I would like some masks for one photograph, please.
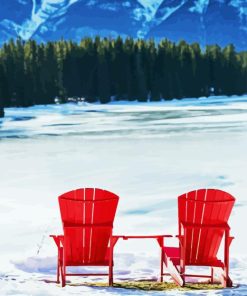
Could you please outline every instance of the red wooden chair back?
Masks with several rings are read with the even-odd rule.
[[[220,190],[212,189],[201,189],[189,192],[178,197],[178,208],[179,234],[184,236],[185,230],[182,223],[196,226],[189,227],[186,229],[185,242],[185,264],[190,265],[203,265],[217,260],[216,256],[220,246],[224,233],[224,229],[211,226],[216,225],[226,225],[235,201],[234,197],[228,193]],[[200,227],[200,225],[204,225],[204,227]]]
[[[106,190],[90,188],[84,188],[71,191],[59,196],[60,211],[63,224],[64,234],[64,250],[66,265],[76,266],[77,265],[108,265],[110,262],[106,262],[109,240],[112,234],[113,223],[119,198],[118,196]]]

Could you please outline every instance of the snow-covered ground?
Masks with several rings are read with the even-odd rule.
[[[189,190],[200,188],[219,188],[229,192],[237,198],[237,202],[232,213],[230,223],[235,238],[231,248],[231,274],[236,288],[212,292],[167,292],[166,295],[203,295],[247,295],[247,241],[246,237],[247,205],[246,168],[247,160],[247,96],[239,97],[215,97],[156,103],[128,103],[120,102],[107,105],[73,104],[6,109],[6,117],[0,121],[0,159],[1,169],[0,186],[1,190],[0,207],[0,295],[94,295],[102,294],[109,295],[165,295],[161,292],[145,292],[106,288],[92,288],[81,285],[68,285],[63,289],[54,283],[56,264],[56,247],[48,235],[62,232],[57,196],[62,193],[78,187],[98,187],[107,189],[118,194],[120,198],[114,229],[114,234],[177,234],[177,196]],[[157,243],[151,240],[131,240],[118,243],[115,250],[115,280],[126,279],[156,279],[159,271],[159,251]],[[72,278],[73,284],[89,281],[94,279]],[[167,244],[177,245],[175,239],[168,239]],[[106,282],[107,278],[95,279]]]

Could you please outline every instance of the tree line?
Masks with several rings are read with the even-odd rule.
[[[11,40],[0,48],[0,105],[9,106],[28,106],[36,104],[47,104],[54,103],[55,96],[65,103],[68,97],[83,97],[89,102],[99,101],[105,104],[111,100],[125,100],[154,101],[165,99],[207,96],[211,94],[220,95],[239,95],[247,92],[247,52],[237,53],[232,44],[222,48],[217,45],[207,46],[203,51],[198,43],[189,44],[184,41],[175,43],[165,39],[157,43],[153,40],[146,40],[127,38],[123,39],[119,37],[115,39],[95,37],[82,39],[80,43],[62,40],[54,42],[41,43],[31,40],[25,42],[19,39]]]

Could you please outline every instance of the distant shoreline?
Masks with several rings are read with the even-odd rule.
[[[123,105],[130,106],[148,106],[153,107],[151,106],[157,107],[161,106],[168,107],[187,107],[192,106],[194,107],[199,106],[203,106],[208,107],[217,105],[225,105],[236,102],[237,103],[247,103],[247,94],[240,95],[242,96],[237,95],[227,96],[214,96],[194,98],[193,97],[180,99],[175,98],[170,100],[166,100],[162,99],[159,101],[151,101],[141,102],[137,100],[127,101],[129,100],[123,100],[113,101],[106,103],[101,103],[100,101],[96,102],[90,103],[86,101],[82,102],[66,102],[59,104],[38,104],[36,105],[23,107],[19,106],[6,107],[5,110],[18,109],[23,110],[27,109],[49,107],[72,106],[72,105],[80,107],[95,107],[112,106],[125,106]]]

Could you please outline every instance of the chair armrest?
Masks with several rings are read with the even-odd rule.
[[[174,237],[178,238],[180,244],[183,246],[184,239],[184,235],[177,235]]]
[[[131,235],[127,236],[129,235],[125,235],[121,237],[125,240],[132,239],[153,239],[151,238],[155,239],[170,238],[174,237],[171,235]]]
[[[193,223],[181,222],[181,224],[182,224],[184,228],[203,228],[205,229],[210,228],[208,229],[213,228],[217,228],[221,229],[228,230],[230,229],[229,225],[227,223],[221,224],[197,224]]]
[[[49,237],[53,238],[55,243],[56,243],[57,247],[60,248],[62,243],[63,246],[64,236],[65,235],[49,235]]]
[[[116,239],[124,238],[124,235],[112,235],[112,238],[118,238]]]
[[[111,247],[113,251],[114,246],[115,246],[119,239],[125,237],[122,235],[112,235],[110,239],[110,249]]]
[[[235,237],[229,236],[228,239],[228,245],[230,246],[232,242]]]

